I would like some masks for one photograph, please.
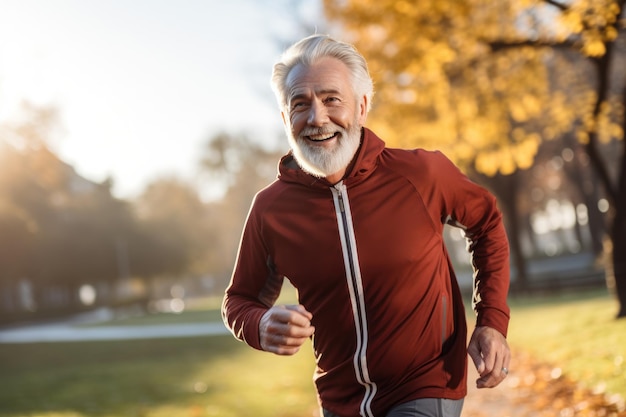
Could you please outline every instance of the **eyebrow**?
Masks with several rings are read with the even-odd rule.
[[[317,95],[332,95],[334,94],[341,95],[341,92],[339,90],[332,88],[328,88],[326,89],[316,90],[315,93]],[[289,96],[289,102],[294,101],[300,99],[306,99],[310,96],[309,95],[308,93],[301,93],[291,96]]]

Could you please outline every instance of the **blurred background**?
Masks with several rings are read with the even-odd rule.
[[[288,150],[276,101],[268,85],[273,63],[289,44],[312,33],[326,33],[355,44],[368,60],[376,91],[368,125],[392,147],[441,149],[471,178],[494,192],[504,213],[512,251],[512,298],[524,301],[567,294],[599,294],[621,332],[626,314],[626,155],[624,144],[626,93],[626,19],[623,0],[425,1],[381,0],[161,1],[0,0],[0,328],[12,330],[96,311],[101,317],[144,316],[199,310],[215,312],[230,276],[245,216],[255,192],[275,178],[278,158]],[[455,229],[446,229],[446,240],[464,290],[471,294],[472,271],[464,237]],[[626,389],[622,365],[626,340],[620,339],[610,360],[616,367],[617,390]],[[80,415],[126,415],[127,410],[109,413],[105,405],[83,408],[70,402],[63,406]],[[226,412],[213,401],[193,415],[246,415]],[[15,412],[36,412],[22,402],[5,399]],[[193,392],[205,394],[209,383],[195,381]],[[19,355],[5,352],[4,365]],[[25,368],[14,368],[15,375],[29,373]]]
[[[474,1],[414,5],[400,0],[361,6],[343,2],[289,1],[259,2],[240,0],[220,6],[214,2],[156,2],[6,1],[0,2],[0,96],[1,147],[0,196],[1,322],[139,300],[149,302],[169,295],[174,285],[188,297],[222,292],[228,280],[244,218],[254,193],[275,177],[277,160],[287,149],[279,113],[268,83],[272,65],[286,45],[317,30],[354,42],[369,60],[377,94],[368,124],[392,146],[442,149],[471,177],[495,192],[505,213],[514,256],[513,290],[603,283],[612,264],[626,256],[621,230],[625,230],[623,125],[626,57],[616,1],[580,3],[570,7],[547,1],[505,2],[498,6]],[[464,238],[452,229],[447,236],[464,285],[471,285]]]
[[[223,291],[245,215],[253,193],[275,177],[277,157],[288,148],[282,137],[282,123],[269,83],[273,63],[287,43],[314,30],[300,25],[302,19],[318,20],[322,4],[286,1],[262,2],[242,0],[224,3],[213,1],[158,2],[8,1],[0,1],[0,137],[2,142],[0,228],[2,273],[0,295],[1,322],[27,316],[48,315],[92,306],[125,303],[132,299],[150,300],[169,294],[169,286],[185,287],[187,296]]]

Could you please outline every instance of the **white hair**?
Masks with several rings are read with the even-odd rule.
[[[335,40],[329,36],[316,34],[305,38],[296,43],[286,50],[279,61],[274,66],[271,80],[272,86],[282,110],[287,109],[288,102],[287,93],[287,79],[292,69],[299,64],[309,66],[324,57],[333,57],[344,63],[349,70],[352,77],[353,89],[356,97],[367,96],[367,111],[370,111],[374,89],[365,58],[359,53],[353,45]]]

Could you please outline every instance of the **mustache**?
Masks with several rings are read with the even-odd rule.
[[[315,128],[313,127],[306,127],[300,132],[299,136],[302,137],[308,136],[325,135],[333,134],[339,131],[344,134],[345,130],[338,126],[334,125],[330,125],[328,126],[324,126]]]

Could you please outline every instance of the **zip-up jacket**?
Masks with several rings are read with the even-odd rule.
[[[260,349],[259,326],[261,317],[276,301],[285,277],[297,288],[299,301],[313,316],[311,321],[316,330],[312,338],[317,366],[314,377],[321,407],[341,416],[383,416],[392,406],[420,398],[463,399],[467,388],[467,331],[462,296],[444,243],[443,228],[446,223],[463,228],[466,234],[474,267],[474,308],[477,314],[477,326],[490,326],[506,336],[509,316],[506,300],[509,283],[508,242],[495,199],[488,191],[469,180],[439,151],[390,149],[369,129],[364,129],[361,146],[347,175],[337,185],[309,175],[297,167],[290,152],[280,160],[278,179],[256,195],[246,221],[232,278],[224,298],[223,313],[225,322],[234,335],[256,349]]]

